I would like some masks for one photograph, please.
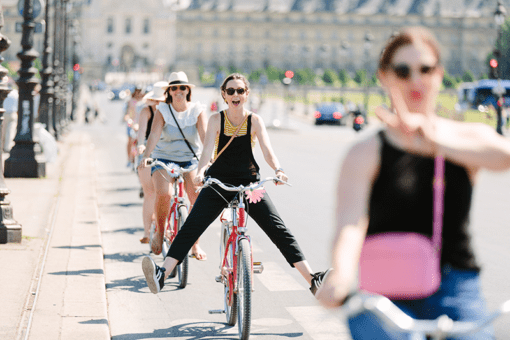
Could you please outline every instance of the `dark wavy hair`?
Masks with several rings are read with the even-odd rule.
[[[439,65],[441,61],[441,54],[438,42],[433,35],[428,29],[421,27],[409,27],[403,29],[400,31],[393,34],[388,41],[381,53],[379,63],[379,70],[386,71],[391,66],[392,58],[399,49],[405,46],[417,43],[424,43],[430,47],[437,58]]]
[[[242,80],[245,84],[247,90],[249,90],[250,86],[250,84],[246,77],[243,75],[239,73],[233,73],[228,76],[225,79],[220,87],[221,91],[225,91],[226,89],[226,84],[231,80],[237,79]]]

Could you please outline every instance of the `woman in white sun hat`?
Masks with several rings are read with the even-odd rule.
[[[137,151],[138,155],[142,155],[146,148],[146,143],[151,131],[151,127],[155,114],[157,105],[165,100],[164,94],[166,86],[168,83],[164,81],[160,81],[153,85],[153,90],[146,94],[142,101],[146,104],[139,114],[139,128],[137,138]],[[144,230],[144,236],[140,240],[140,242],[146,244],[150,242],[150,229],[153,219],[156,195],[154,185],[152,182],[150,168],[145,167],[143,168],[138,168],[138,174],[143,192],[143,207],[142,211]]]
[[[189,167],[194,163],[198,163],[207,126],[207,118],[204,105],[199,102],[191,102],[191,92],[195,85],[189,83],[187,76],[183,71],[171,73],[169,81],[164,87],[164,100],[157,107],[151,130],[139,168],[147,167],[146,161],[149,157],[169,164],[173,163],[183,167]],[[172,186],[171,178],[163,168],[156,166],[151,168],[152,179],[156,192],[156,229],[151,244],[152,250],[157,256],[162,250],[163,232],[170,207]],[[193,183],[196,175],[196,169],[185,176],[185,189],[192,208],[197,196],[196,191],[199,186]],[[205,252],[200,248],[198,240],[193,246],[191,253],[198,261],[207,259]]]

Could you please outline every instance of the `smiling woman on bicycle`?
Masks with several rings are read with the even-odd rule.
[[[510,141],[497,134],[492,128],[484,124],[458,122],[437,116],[434,110],[443,77],[439,47],[431,33],[424,28],[408,28],[391,38],[382,52],[377,76],[391,99],[393,113],[381,107],[375,111],[386,126],[380,131],[357,142],[347,153],[342,166],[337,189],[336,222],[336,234],[333,242],[332,265],[334,269],[324,282],[317,295],[323,305],[330,308],[339,306],[355,284],[358,264],[363,271],[361,259],[369,237],[386,236],[397,232],[415,233],[430,237],[432,233],[434,202],[433,178],[437,159],[444,159],[444,179],[439,186],[443,188],[444,208],[442,215],[442,248],[438,258],[440,281],[433,291],[418,298],[391,298],[397,306],[415,319],[434,319],[445,313],[454,320],[474,320],[486,315],[485,303],[480,290],[479,270],[470,239],[469,220],[472,193],[478,171],[483,168],[495,171],[510,169]],[[349,324],[353,339],[408,339],[406,335],[389,333],[370,315],[365,313],[350,319]],[[464,339],[492,339],[491,330],[487,329]],[[395,245],[396,252],[404,253],[403,246]],[[377,282],[392,279],[381,275]],[[384,260],[387,264],[396,261],[392,258]]]
[[[231,74],[224,81],[221,87],[222,96],[228,105],[228,109],[210,116],[204,146],[204,150],[199,162],[196,183],[202,183],[209,161],[214,157],[215,161],[207,171],[207,175],[234,186],[247,185],[260,180],[259,167],[254,158],[252,149],[257,138],[266,161],[275,171],[276,177],[283,181],[287,181],[287,177],[283,171],[272,149],[266,129],[261,117],[244,109],[249,93],[249,82],[242,74]],[[184,258],[195,241],[220,214],[227,205],[226,201],[234,198],[235,194],[213,185],[201,191],[192,210],[183,227],[173,242],[162,267],[157,266],[150,257],[144,258],[143,269],[148,285],[153,293],[158,293],[164,285],[164,280],[178,263]],[[293,235],[283,222],[267,194],[265,195],[259,203],[247,203],[247,212],[271,239],[291,266],[296,268],[309,284],[314,295],[326,272],[313,274]]]
[[[204,141],[207,119],[203,106],[198,102],[191,102],[191,88],[195,87],[188,82],[188,78],[184,72],[172,72],[168,83],[165,87],[165,101],[159,104],[153,120],[151,130],[142,159],[140,163],[140,168],[147,167],[146,160],[150,157],[168,164],[174,163],[182,167],[187,167],[198,161],[196,157],[200,154],[200,143]],[[156,228],[151,245],[152,251],[157,255],[162,252],[163,232],[170,208],[172,184],[173,180],[161,166],[156,166],[151,169],[153,183],[156,191]],[[194,183],[196,171],[192,171],[185,175],[185,189],[192,208],[196,198],[196,191],[197,187]],[[206,260],[206,255],[200,247],[197,239],[193,247],[192,254],[199,260]]]

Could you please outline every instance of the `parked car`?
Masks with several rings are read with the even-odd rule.
[[[341,103],[332,102],[330,103],[323,103],[318,105],[316,110],[314,114],[315,121],[315,125],[320,125],[326,123],[334,124],[339,125],[346,125],[346,120],[347,122],[348,115],[343,104]]]
[[[131,84],[125,84],[118,87],[112,88],[111,88],[107,96],[109,100],[124,100],[128,98],[130,94],[134,91],[135,86]]]

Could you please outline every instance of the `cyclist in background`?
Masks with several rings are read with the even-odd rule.
[[[435,293],[420,300],[394,300],[397,306],[415,319],[434,319],[445,313],[454,320],[475,320],[486,315],[485,302],[480,289],[479,266],[474,254],[468,228],[472,193],[477,173],[483,168],[495,171],[510,170],[510,142],[485,124],[459,122],[438,117],[434,111],[444,72],[441,62],[439,46],[430,32],[423,28],[407,28],[391,38],[381,53],[377,76],[391,99],[393,112],[380,107],[375,111],[385,125],[381,131],[356,143],[346,155],[341,170],[337,189],[336,220],[336,234],[333,241],[332,265],[334,269],[324,282],[317,295],[323,305],[330,308],[339,306],[355,284],[360,255],[365,237],[379,233],[399,231],[416,232],[430,236],[432,224],[432,182],[435,156],[440,155],[445,158],[445,179],[441,266],[441,285]],[[389,333],[370,314],[362,314],[349,320],[349,325],[353,339],[408,339],[406,335]],[[461,339],[484,339],[493,337],[491,328]]]
[[[142,109],[138,121],[139,127],[137,137],[137,151],[138,155],[142,155],[146,148],[146,143],[151,131],[152,121],[153,123],[157,105],[165,100],[164,92],[164,88],[168,83],[164,81],[154,83],[153,90],[144,95],[142,102],[146,103]],[[142,186],[143,194],[143,206],[142,210],[144,230],[144,235],[140,241],[142,243],[147,244],[150,240],[150,231],[151,225],[154,219],[154,209],[156,197],[154,185],[151,178],[151,172],[149,168],[143,167],[145,168],[138,168],[138,174],[140,182]]]
[[[284,182],[288,179],[272,149],[266,129],[261,117],[244,109],[249,93],[249,82],[242,74],[231,74],[226,78],[221,86],[222,95],[228,106],[227,110],[212,115],[209,121],[203,152],[198,167],[195,183],[202,184],[209,161],[215,157],[215,161],[207,171],[207,175],[234,186],[247,185],[260,180],[259,167],[254,158],[252,150],[258,138],[266,162],[275,170],[275,176]],[[173,242],[162,267],[157,266],[149,256],[151,267],[143,266],[144,273],[150,287],[157,287],[156,294],[163,288],[165,280],[178,263],[182,261],[195,241],[219,215],[237,193],[224,190],[215,185],[201,190],[193,209]],[[246,211],[263,230],[277,247],[291,266],[296,268],[308,283],[313,294],[320,285],[326,272],[313,273],[291,231],[286,227],[266,192],[258,203],[247,202]],[[238,134],[229,142],[237,129]]]
[[[142,99],[144,95],[144,91],[140,85],[137,85],[134,90],[130,99],[126,104],[125,111],[124,120],[127,125],[127,133],[128,137],[127,146],[127,152],[128,160],[127,167],[131,167],[135,161],[136,151],[134,147],[135,142],[136,142],[138,126],[138,114],[140,113],[140,109],[139,103]]]
[[[204,106],[198,102],[191,102],[191,89],[196,86],[189,83],[187,76],[184,72],[172,72],[168,82],[164,87],[165,101],[159,103],[152,125],[150,134],[147,140],[146,148],[143,154],[139,169],[146,167],[146,159],[150,157],[165,163],[169,165],[173,163],[181,167],[188,167],[198,162],[201,146],[205,137],[207,119]],[[162,251],[163,233],[170,209],[173,178],[160,166],[151,167],[152,180],[156,191],[156,227],[151,246],[153,253],[159,255]],[[193,170],[184,176],[186,192],[192,209],[197,196],[196,191],[198,187],[194,182],[197,170]],[[198,260],[207,260],[206,254],[201,248],[197,239],[193,246],[192,255]]]

